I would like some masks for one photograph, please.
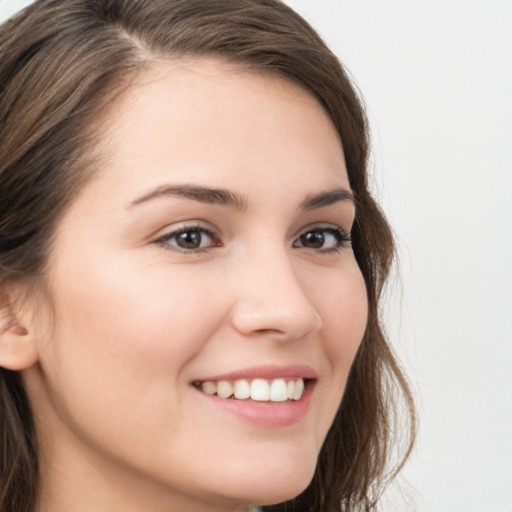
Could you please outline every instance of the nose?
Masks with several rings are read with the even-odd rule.
[[[308,334],[319,330],[322,324],[321,317],[300,281],[299,277],[293,266],[289,256],[283,251],[282,255],[271,254],[261,255],[261,253],[242,265],[240,271],[235,273],[237,277],[234,283],[236,290],[237,301],[232,312],[232,322],[236,330],[246,336],[263,335],[269,338],[284,342],[297,340],[302,338]]]

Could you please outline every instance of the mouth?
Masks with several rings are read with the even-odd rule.
[[[229,400],[239,400],[259,402],[273,402],[278,403],[296,401],[301,399],[306,388],[311,386],[313,379],[307,379],[300,377],[293,378],[287,377],[280,377],[271,379],[257,378],[251,379],[217,380],[194,381],[193,386],[201,392],[208,395],[214,395],[222,399]]]
[[[242,369],[232,372],[214,376],[206,376],[191,382],[192,386],[207,406],[234,415],[242,420],[258,427],[271,428],[289,427],[302,421],[307,415],[311,405],[314,391],[318,378],[317,373],[308,365],[292,365],[287,366],[263,365]]]

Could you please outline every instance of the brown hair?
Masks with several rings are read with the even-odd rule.
[[[414,410],[410,391],[386,341],[379,317],[379,301],[394,255],[392,235],[387,222],[369,192],[367,175],[368,131],[362,103],[341,64],[316,33],[299,15],[277,0],[38,0],[0,28],[0,298],[8,283],[36,281],[44,272],[54,230],[65,207],[93,172],[98,115],[126,88],[130,78],[157,59],[211,56],[251,69],[274,73],[292,81],[309,91],[324,107],[341,136],[350,183],[357,201],[357,218],[352,233],[353,249],[367,285],[369,312],[366,333],[350,373],[343,401],[322,449],[313,481],[301,495],[286,503],[267,507],[263,510],[331,512],[338,511],[369,511],[374,509],[385,484],[401,466],[411,448],[414,435]],[[19,374],[0,368],[0,509],[4,512],[33,512],[38,492],[37,450],[34,423]],[[409,423],[399,435],[405,442],[403,456],[395,460],[393,436],[397,433],[396,395],[403,396]]]

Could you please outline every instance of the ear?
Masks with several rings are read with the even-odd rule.
[[[38,352],[34,337],[29,328],[25,326],[21,314],[17,312],[11,297],[0,291],[0,366],[10,370],[23,370],[33,365],[38,359]]]

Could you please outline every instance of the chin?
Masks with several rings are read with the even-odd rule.
[[[311,482],[313,475],[305,481],[299,482],[287,482],[282,484],[282,486],[276,486],[274,482],[270,483],[266,489],[260,494],[252,499],[251,502],[260,505],[272,505],[285,502],[294,498],[303,492]]]
[[[245,478],[241,479],[239,475],[231,480],[232,486],[227,492],[233,496],[237,496],[242,501],[260,505],[268,505],[275,504],[287,501],[302,493],[309,485],[313,477],[315,469],[315,465],[305,461],[302,463],[291,465],[283,464],[277,470],[274,466],[252,473],[248,472],[244,473]]]

